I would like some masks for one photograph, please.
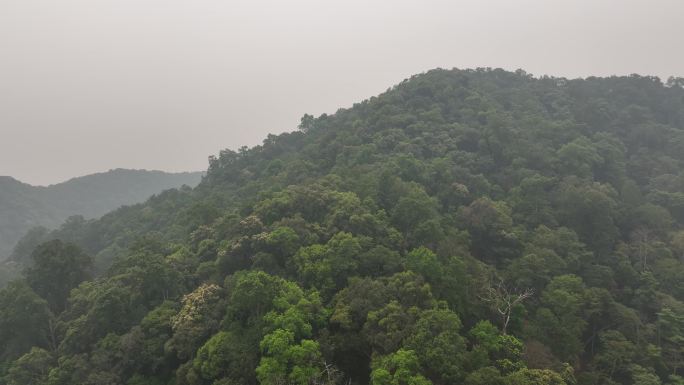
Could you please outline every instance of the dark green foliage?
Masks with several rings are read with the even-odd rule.
[[[57,231],[34,230],[19,245],[17,253],[31,253],[36,244],[52,237],[73,242],[95,258],[97,276],[84,282],[88,262],[63,242],[41,246],[26,281],[13,282],[0,293],[0,378],[6,383],[224,385],[242,384],[511,385],[590,385],[683,384],[684,366],[684,90],[675,78],[666,85],[656,78],[635,76],[569,80],[487,69],[470,70],[435,70],[409,79],[382,94],[331,115],[304,116],[297,132],[268,136],[260,146],[223,151],[209,160],[209,171],[198,188],[167,191],[138,206],[119,209],[98,220],[70,219]]]
[[[6,362],[28,352],[32,346],[44,348],[50,347],[53,342],[51,326],[53,317],[45,300],[40,297],[23,281],[14,281],[0,291],[0,340],[2,344],[0,348],[0,359]]]
[[[71,290],[83,281],[91,278],[92,262],[90,257],[84,254],[79,247],[71,243],[64,243],[59,240],[53,240],[39,245],[32,254],[32,262],[31,267],[27,268],[24,273],[27,282],[39,296],[47,300],[51,308],[58,313],[66,308],[66,302]]]

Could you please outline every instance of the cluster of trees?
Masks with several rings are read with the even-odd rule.
[[[637,76],[571,80],[531,76],[519,70],[436,70],[413,77],[382,94],[333,115],[305,116],[297,132],[268,137],[261,146],[224,152],[211,158],[208,174],[197,188],[168,191],[141,205],[121,209],[92,222],[74,218],[57,231],[25,237],[15,252],[25,274],[0,292],[0,384],[176,385],[283,384],[466,385],[684,385],[684,172],[684,82]]]

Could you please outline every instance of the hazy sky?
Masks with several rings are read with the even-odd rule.
[[[508,69],[522,68],[536,75],[547,74],[570,77],[637,73],[661,76],[684,75],[684,0],[502,0],[452,1],[350,0],[337,1],[123,0],[0,0],[0,175],[9,175],[33,184],[50,184],[76,176],[118,167],[172,170],[205,170],[208,156],[222,149],[259,144],[267,134],[293,130],[304,113],[330,113],[381,92],[410,75],[434,68],[502,67]]]

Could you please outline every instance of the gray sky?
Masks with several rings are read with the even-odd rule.
[[[80,175],[120,167],[178,171],[206,169],[207,156],[222,149],[259,144],[266,134],[294,130],[303,113],[330,113],[381,92],[410,75],[434,68],[502,67],[508,69],[522,68],[536,75],[546,74],[569,77],[637,73],[661,76],[684,75],[684,0],[482,0],[464,1],[340,0],[239,1],[215,0],[0,0],[0,175],[10,175],[32,184],[50,184]]]

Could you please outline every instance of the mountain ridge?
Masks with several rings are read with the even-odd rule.
[[[78,176],[70,177],[65,180],[53,183],[45,184],[33,184],[20,179],[11,175],[0,175],[0,183],[4,181],[5,182],[13,181],[28,186],[36,188],[47,188],[45,189],[53,188],[58,186],[75,182],[82,179],[88,179],[99,176],[105,176],[118,173],[127,172],[151,174],[182,175],[187,174],[203,174],[205,171],[168,171],[153,169],[149,169],[139,168],[141,169],[132,168],[114,167],[116,168],[111,168],[105,171],[95,172]]]
[[[135,170],[118,168],[104,172],[75,177],[63,182],[46,186],[34,186],[10,176],[0,176],[0,209],[3,213],[4,222],[0,224],[0,256],[7,257],[16,243],[26,231],[32,227],[39,226],[54,228],[60,225],[70,215],[81,215],[88,219],[100,216],[122,205],[138,203],[144,200],[154,193],[158,193],[168,188],[179,187],[185,184],[197,185],[201,178],[202,172],[169,173],[153,170]]]

